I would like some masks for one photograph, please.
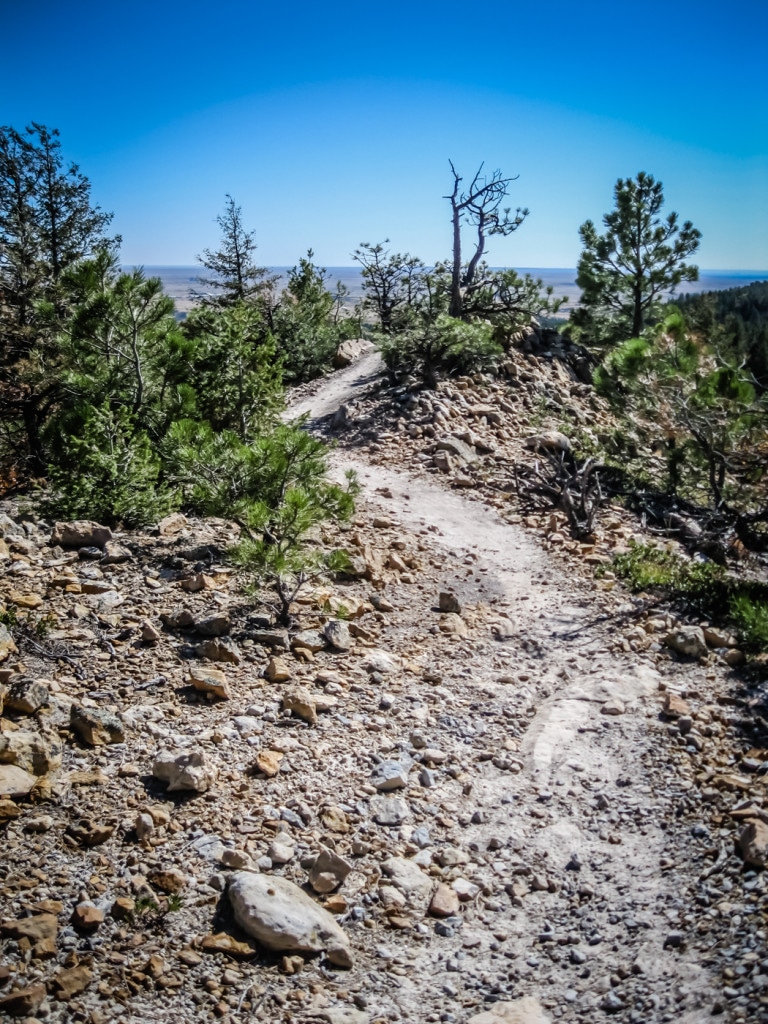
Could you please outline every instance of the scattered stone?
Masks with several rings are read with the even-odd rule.
[[[393,827],[401,825],[410,815],[410,810],[406,801],[400,797],[379,795],[371,798],[370,803],[372,815],[375,822],[384,826]]]
[[[278,773],[284,757],[284,753],[270,749],[263,749],[259,751],[256,760],[256,768],[270,778],[275,777]]]
[[[372,343],[364,339],[359,338],[355,339],[348,339],[342,342],[338,347],[333,358],[333,365],[334,369],[341,369],[350,365],[373,348]]]
[[[91,521],[56,522],[51,537],[51,546],[71,547],[76,548],[94,546],[102,550],[106,543],[114,539],[111,529]]]
[[[157,525],[157,529],[160,536],[174,536],[186,529],[189,524],[186,516],[178,512],[174,512],[160,520]]]
[[[0,764],[15,765],[38,776],[44,776],[56,770],[61,764],[63,751],[61,743],[56,735],[19,729],[13,732],[0,734]]]
[[[205,641],[197,646],[197,651],[199,655],[212,661],[239,665],[242,661],[242,656],[238,647],[230,637],[215,637]]]
[[[755,818],[746,822],[736,841],[737,850],[745,862],[753,867],[764,868],[768,867],[768,823],[761,819]]]
[[[708,649],[703,632],[700,627],[689,626],[671,632],[664,637],[663,641],[664,645],[679,654],[689,658],[698,659],[707,657]]]
[[[155,643],[161,639],[162,633],[150,619],[144,619],[141,624],[141,638],[144,643]]]
[[[195,624],[195,628],[198,633],[203,636],[214,637],[222,637],[229,633],[231,629],[231,621],[228,615],[220,613],[200,620],[196,620]]]
[[[545,1012],[538,999],[532,996],[528,996],[512,1001],[502,1001],[496,1003],[488,1010],[472,1016],[467,1020],[467,1024],[551,1024],[551,1019]]]
[[[283,695],[282,702],[283,711],[288,711],[312,725],[317,723],[317,703],[305,687],[295,687]]]
[[[0,821],[6,821],[19,816],[22,812],[16,803],[11,799],[0,796]]]
[[[81,845],[87,847],[94,847],[100,845],[110,838],[116,828],[114,824],[97,821],[89,818],[84,818],[69,824],[66,830],[67,834],[77,841]]]
[[[222,671],[208,668],[204,666],[194,665],[190,668],[190,683],[195,690],[204,694],[209,694],[224,699],[230,699],[230,692],[226,676]]]
[[[670,717],[689,716],[691,709],[687,702],[677,694],[669,690],[665,695],[663,708],[664,714]]]
[[[104,545],[104,554],[101,560],[101,565],[105,565],[123,564],[131,560],[133,556],[129,550],[115,540],[107,540]]]
[[[323,848],[314,863],[309,873],[309,883],[316,892],[324,895],[333,891],[345,881],[352,869],[352,865],[334,851]]]
[[[619,698],[611,698],[601,706],[601,714],[611,716],[619,716],[624,714],[626,709],[624,704]]]
[[[38,781],[37,777],[24,769],[12,764],[0,764],[0,794],[15,799],[20,799],[26,797]]]
[[[94,977],[94,972],[82,963],[74,967],[57,971],[52,980],[53,993],[58,1000],[68,1002],[81,993],[89,986]]]
[[[266,948],[278,952],[325,952],[330,962],[341,967],[350,967],[352,962],[348,938],[331,914],[317,904],[295,884],[277,875],[269,876],[248,872],[236,872],[231,876],[227,890],[237,924]]]
[[[9,631],[5,625],[0,624],[0,662],[4,661],[12,654],[18,653],[18,649]]]
[[[533,451],[540,450],[548,450],[555,451],[570,452],[572,448],[571,442],[567,436],[558,431],[550,430],[527,438],[524,443],[525,448]]]
[[[432,897],[429,907],[429,913],[433,916],[440,918],[450,917],[458,914],[460,905],[458,895],[454,889],[444,883],[440,883]]]
[[[32,943],[56,939],[58,932],[58,921],[56,915],[51,913],[45,913],[30,917],[4,921],[0,925],[0,933],[12,939],[26,938]]]
[[[188,884],[189,880],[186,874],[178,868],[174,867],[163,868],[152,871],[148,876],[148,880],[153,887],[167,894],[178,894]]]
[[[291,843],[283,839],[277,838],[268,846],[267,855],[273,864],[282,865],[290,862],[295,857],[295,848]]]
[[[353,641],[351,637],[349,627],[346,622],[339,620],[331,620],[324,625],[323,636],[331,646],[336,650],[344,652],[349,650],[353,646]]]
[[[414,861],[401,857],[391,857],[382,864],[382,871],[390,880],[391,884],[402,892],[408,899],[425,905],[431,894],[433,883],[431,877],[426,875]]]
[[[290,646],[293,648],[301,647],[310,651],[314,654],[325,649],[326,645],[326,640],[318,631],[312,630],[302,630],[291,637]]]
[[[168,784],[168,792],[187,791],[206,792],[214,782],[213,770],[208,766],[204,751],[200,749],[182,751],[170,749],[164,749],[157,754],[152,766],[152,772],[155,777]]]
[[[86,708],[73,704],[70,709],[70,726],[82,741],[92,746],[99,746],[125,742],[124,726],[118,717],[106,710],[91,708]]]
[[[454,593],[446,591],[440,591],[438,606],[440,612],[449,613],[461,614],[461,606],[459,601]]]
[[[378,791],[386,792],[406,787],[408,782],[408,769],[399,762],[390,760],[379,763],[374,769],[371,775],[371,781]]]
[[[95,931],[103,923],[105,916],[104,912],[91,901],[82,901],[75,907],[72,917],[72,922],[77,929],[84,931]]]
[[[0,998],[0,1015],[5,1014],[14,1017],[23,1017],[32,1015],[36,1012],[45,999],[47,994],[46,987],[42,984],[35,984],[24,988],[17,989]]]
[[[236,939],[227,933],[222,932],[204,936],[200,946],[206,952],[227,954],[239,958],[249,958],[253,956],[255,951],[251,944]]]
[[[5,707],[11,710],[30,715],[36,713],[40,708],[49,705],[50,697],[48,689],[43,683],[27,676],[11,677],[9,688],[5,696]]]
[[[291,678],[291,672],[286,662],[281,657],[271,657],[264,672],[265,678],[271,682],[277,683],[288,682]]]

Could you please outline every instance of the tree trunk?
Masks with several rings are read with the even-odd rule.
[[[452,199],[453,243],[453,258],[451,288],[451,298],[449,310],[449,316],[456,318],[460,318],[462,314],[463,304],[461,290],[461,253],[460,210],[454,198]]]

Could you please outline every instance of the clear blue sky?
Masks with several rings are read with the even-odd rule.
[[[65,154],[91,179],[95,201],[115,214],[113,226],[123,237],[124,263],[189,265],[203,248],[217,245],[216,217],[231,192],[256,236],[261,263],[293,265],[310,245],[325,266],[350,264],[350,252],[359,242],[391,239],[392,246],[432,262],[450,250],[448,157],[468,176],[480,162],[520,177],[511,187],[510,204],[530,207],[531,215],[516,235],[495,241],[488,258],[496,265],[574,267],[579,252],[578,225],[611,209],[614,182],[645,169],[663,182],[668,206],[703,231],[697,262],[702,268],[766,270],[768,265],[768,0],[605,2],[531,4],[413,1],[337,3],[147,0],[0,0],[0,122],[21,128],[32,119],[60,129]]]

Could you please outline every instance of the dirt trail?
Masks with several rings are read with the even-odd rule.
[[[423,985],[439,986],[445,970],[443,992],[453,993],[457,975],[503,994],[522,990],[537,997],[556,1020],[581,1020],[601,1010],[627,1021],[671,1020],[693,1024],[710,1014],[716,987],[695,953],[675,948],[674,923],[680,902],[675,880],[661,871],[660,862],[669,849],[665,800],[674,798],[673,789],[660,801],[644,765],[657,746],[660,676],[651,661],[636,654],[618,655],[606,646],[608,626],[599,624],[601,605],[592,583],[571,575],[522,528],[503,521],[491,508],[420,476],[366,460],[363,453],[338,448],[332,457],[338,470],[355,469],[362,487],[361,500],[373,514],[387,515],[412,534],[426,538],[441,564],[445,581],[466,602],[505,623],[506,637],[501,643],[476,642],[462,656],[463,695],[473,696],[471,729],[493,710],[499,721],[522,726],[516,752],[490,751],[475,781],[453,802],[473,817],[461,840],[477,851],[503,849],[507,858],[485,857],[490,875],[511,878],[512,911],[491,901],[465,934],[458,960],[411,942],[409,979],[400,979],[414,1006],[424,999]],[[376,353],[326,379],[318,391],[292,408],[291,414],[308,414],[312,429],[371,384],[380,368]],[[402,989],[396,1001],[402,1009],[409,1002]],[[467,564],[474,569],[471,585],[466,580]]]

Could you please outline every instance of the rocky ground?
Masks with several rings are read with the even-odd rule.
[[[247,597],[224,555],[236,532],[228,523],[170,517],[148,532],[122,535],[46,523],[9,502],[0,521],[5,629],[0,629],[0,677],[5,704],[0,725],[0,1015],[47,1021],[280,1021],[379,1024],[390,1021],[530,1024],[610,1018],[630,1022],[768,1021],[764,862],[768,855],[761,684],[746,684],[735,640],[622,593],[607,566],[639,528],[620,507],[606,509],[589,544],[571,541],[558,512],[522,513],[510,493],[510,467],[534,429],[608,430],[607,412],[579,380],[569,352],[511,356],[506,380],[454,380],[429,395],[384,378],[374,354],[295,396],[293,408],[336,439],[335,466],[356,469],[363,487],[355,521],[338,537],[352,558],[351,574],[303,594],[296,631],[276,628],[266,595]]]

